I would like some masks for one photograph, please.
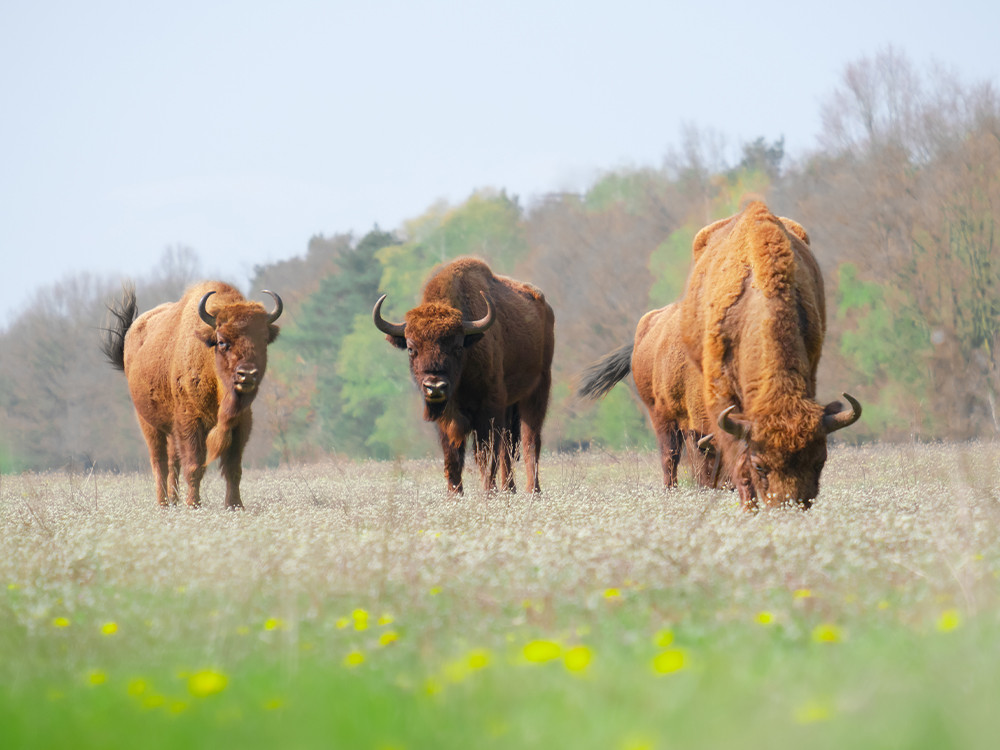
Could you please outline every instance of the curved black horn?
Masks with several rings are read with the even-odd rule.
[[[842,394],[846,400],[850,403],[851,408],[842,410],[834,414],[828,414],[823,417],[823,426],[827,434],[831,433],[837,430],[850,426],[860,418],[862,412],[862,408],[859,402],[846,392]]]
[[[718,426],[723,430],[741,440],[749,438],[750,433],[750,424],[744,420],[731,418],[730,414],[737,406],[732,404],[720,413],[717,420]]]
[[[480,292],[488,308],[486,314],[482,319],[471,321],[463,319],[463,331],[465,335],[479,334],[483,333],[492,326],[495,321],[495,314],[489,299],[483,291]]]
[[[283,311],[283,303],[279,295],[269,290],[265,289],[261,292],[271,296],[276,304],[268,319],[268,323],[274,323],[279,318]]]
[[[397,324],[391,323],[383,319],[380,313],[380,309],[387,295],[383,294],[375,304],[372,315],[375,326],[382,332],[390,336],[400,338],[404,337],[405,323],[401,324]]]
[[[208,298],[216,292],[214,290],[206,293],[202,298],[199,304],[198,310],[199,316],[205,323],[214,329],[216,326],[216,318],[207,312],[206,305]]]

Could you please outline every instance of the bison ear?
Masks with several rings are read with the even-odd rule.
[[[268,344],[273,343],[279,335],[280,331],[280,327],[274,324],[269,324],[268,329]]]
[[[469,348],[481,340],[485,335],[480,333],[481,334],[473,334],[465,335],[463,345],[465,348]]]
[[[209,348],[215,347],[217,343],[216,329],[204,329],[203,327],[199,327],[195,332],[195,337],[201,340]]]
[[[407,347],[406,338],[401,336],[395,336],[388,334],[386,336],[386,340],[395,347],[401,349],[406,349]]]

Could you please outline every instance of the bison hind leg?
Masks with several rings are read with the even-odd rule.
[[[664,487],[671,488],[677,486],[677,472],[680,459],[682,444],[682,434],[675,420],[662,420],[653,418],[653,424],[660,452]]]

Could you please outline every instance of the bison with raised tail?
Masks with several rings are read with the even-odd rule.
[[[119,304],[110,308],[114,320],[101,347],[113,366],[125,372],[132,401],[148,447],[156,485],[156,498],[160,506],[178,502],[178,476],[182,471],[187,488],[186,504],[193,507],[200,505],[200,486],[207,464],[219,457],[226,484],[225,507],[242,508],[239,485],[242,473],[242,455],[252,427],[251,407],[267,367],[267,347],[280,332],[275,322],[282,312],[282,299],[272,292],[264,291],[274,299],[274,310],[268,311],[259,303],[246,300],[235,288],[220,282],[206,282],[190,287],[178,302],[163,304],[136,318],[137,306],[134,288],[127,287]]]
[[[444,456],[444,472],[450,492],[462,493],[462,478],[467,436],[474,435],[474,454],[487,490],[494,490],[499,467],[501,489],[513,491],[515,486],[511,465],[522,444],[529,491],[539,491],[538,468],[542,426],[548,405],[554,344],[554,314],[541,292],[532,285],[494,274],[483,261],[462,257],[435,270],[424,287],[421,304],[406,313],[403,323],[390,323],[380,315],[385,294],[374,304],[373,321],[391,344],[408,352],[411,373],[424,400],[424,419],[436,423]]]
[[[647,410],[659,446],[664,487],[672,487],[677,485],[677,473],[682,447],[686,446],[695,481],[701,486],[716,487],[719,481],[719,459],[710,440],[698,445],[700,439],[713,429],[703,404],[701,373],[689,359],[682,340],[679,303],[674,303],[663,308],[647,312],[638,322],[633,342],[620,347],[593,364],[584,372],[578,391],[579,395],[588,398],[600,398],[631,372],[639,395]]]
[[[704,407],[719,429],[714,436],[745,510],[793,503],[808,509],[818,493],[820,475],[827,457],[827,435],[854,423],[861,415],[861,405],[845,392],[849,408],[836,401],[825,405],[815,402],[816,373],[825,334],[826,315],[823,280],[804,229],[793,221],[774,216],[763,203],[754,200],[738,214],[701,229],[693,243],[694,262],[681,304],[681,326],[686,351],[702,374]]]

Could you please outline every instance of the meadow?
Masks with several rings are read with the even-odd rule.
[[[659,485],[658,457],[646,452],[543,454],[540,497],[469,490],[461,500],[446,496],[439,459],[399,462],[336,462],[245,472],[242,514],[222,510],[223,486],[214,469],[206,476],[202,509],[155,508],[151,474],[15,474],[0,478],[0,748],[234,747],[247,748],[607,748],[615,750],[740,747],[879,748],[995,748],[1000,719],[1000,443],[834,447],[813,509],[743,514],[733,493],[682,487],[667,493]]]

